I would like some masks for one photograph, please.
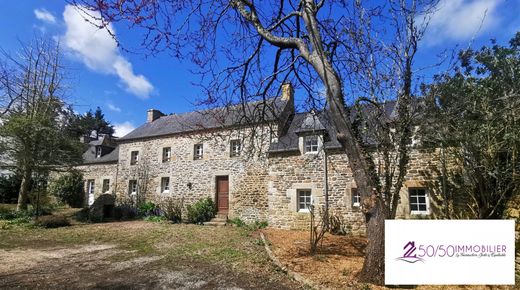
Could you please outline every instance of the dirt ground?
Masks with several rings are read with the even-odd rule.
[[[365,238],[340,236],[326,235],[320,248],[317,255],[311,257],[309,249],[309,233],[304,231],[291,231],[271,229],[262,230],[270,244],[273,253],[285,267],[301,275],[314,283],[326,289],[404,289],[399,287],[395,287],[389,288],[363,284],[358,282],[357,276],[361,269],[363,264],[364,250],[367,242]],[[423,286],[409,287],[405,289],[430,290],[439,290],[450,289],[463,290],[516,289],[520,288],[505,286],[445,286]]]
[[[0,288],[9,289],[182,289],[302,289],[301,285],[277,269],[270,261],[261,243],[247,231],[231,227],[216,228],[191,225],[177,225],[136,221],[114,223],[81,225],[56,229],[12,228],[0,231]]]

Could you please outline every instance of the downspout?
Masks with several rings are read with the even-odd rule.
[[[329,225],[329,205],[328,186],[328,165],[327,158],[328,160],[326,149],[325,151],[325,146],[323,143],[324,161],[324,186],[325,206],[325,218],[324,225],[325,223],[325,228],[328,229]]]

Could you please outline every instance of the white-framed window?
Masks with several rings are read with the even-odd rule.
[[[426,188],[409,188],[409,197],[410,213],[413,214],[429,214],[429,202],[427,193]]]
[[[304,139],[304,149],[305,153],[317,153],[318,151],[318,136],[316,135],[312,135],[310,136],[305,136]]]
[[[136,195],[138,192],[137,180],[129,180],[129,184],[128,191],[129,195]]]
[[[164,193],[169,193],[170,189],[170,178],[168,177],[162,177],[161,180],[161,192]]]
[[[202,159],[203,157],[203,144],[195,144],[194,147],[194,158],[195,160]]]
[[[139,151],[132,151],[131,153],[131,157],[130,164],[133,165],[137,165],[139,162]]]
[[[308,212],[312,203],[312,197],[311,190],[309,189],[299,189],[297,192],[297,208],[298,212]]]
[[[360,194],[357,189],[358,188],[351,188],[352,203],[352,207],[357,207],[358,209],[361,205],[361,198]]]
[[[96,158],[100,158],[102,155],[102,147],[100,146],[96,146]]]
[[[171,147],[164,147],[162,151],[162,162],[167,162],[171,161]]]
[[[231,140],[230,145],[230,153],[231,157],[240,156],[241,152],[241,144],[240,140],[236,139],[238,140]]]
[[[104,179],[103,181],[102,188],[102,192],[106,194],[108,194],[110,190],[110,179]]]
[[[89,180],[87,180],[87,193],[90,194],[94,194],[95,190],[95,180],[91,179]]]

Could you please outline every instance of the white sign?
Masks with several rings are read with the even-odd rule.
[[[424,284],[447,285],[473,285],[477,284],[498,285],[515,285],[515,220],[385,220],[385,285],[415,285]]]

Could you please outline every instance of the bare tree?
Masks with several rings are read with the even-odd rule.
[[[200,85],[204,96],[203,105],[225,105],[244,103],[254,100],[266,101],[269,97],[279,95],[281,84],[287,81],[295,83],[296,87],[307,94],[305,106],[321,109],[326,108],[338,132],[337,136],[348,156],[359,191],[363,198],[371,201],[366,209],[368,242],[367,255],[361,276],[364,281],[382,284],[384,272],[384,220],[387,215],[387,204],[379,192],[372,196],[372,188],[378,188],[377,178],[361,143],[356,139],[347,104],[361,95],[373,101],[383,98],[399,98],[397,113],[406,115],[411,98],[413,57],[419,41],[415,19],[430,10],[434,1],[406,0],[381,1],[326,1],[304,0],[294,1],[272,0],[258,2],[247,0],[179,1],[169,0],[155,1],[75,0],[76,7],[90,16],[91,22],[101,28],[106,28],[108,23],[126,21],[131,28],[141,29],[144,36],[141,45],[153,54],[166,51],[181,59],[189,59],[198,66],[201,78]],[[409,139],[407,117],[398,126],[402,126],[397,148],[405,148]],[[377,89],[381,86],[397,88],[398,94],[386,95],[389,91]],[[400,165],[407,162],[407,155],[404,151],[399,160]],[[386,80],[392,70],[397,70],[397,76]],[[386,59],[390,53],[396,58]],[[364,81],[368,74],[370,82]]]

